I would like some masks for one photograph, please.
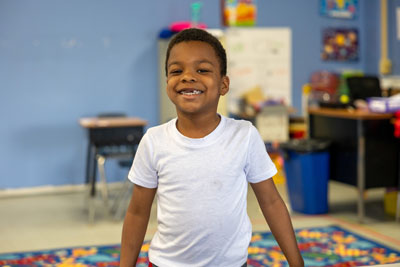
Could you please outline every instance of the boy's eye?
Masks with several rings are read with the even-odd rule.
[[[182,72],[181,70],[177,69],[175,70],[171,70],[169,73],[173,75],[174,74],[178,74]]]
[[[200,69],[196,71],[199,73],[206,73],[211,71],[207,69],[206,69]]]

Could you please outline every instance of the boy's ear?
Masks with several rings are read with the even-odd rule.
[[[228,76],[223,76],[222,78],[220,94],[222,96],[224,96],[227,92],[228,94],[229,88],[230,81]]]

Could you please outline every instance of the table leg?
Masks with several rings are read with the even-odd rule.
[[[95,201],[96,187],[95,189],[96,183],[96,173],[97,163],[96,158],[97,150],[96,146],[92,144],[90,147],[90,154],[91,156],[89,160],[89,174],[88,178],[89,182],[88,186],[90,187],[89,190],[89,194],[88,211],[89,223],[92,224],[94,223],[95,211]]]
[[[88,143],[87,153],[86,166],[86,172],[85,183],[89,185],[91,173],[92,156],[92,145],[89,141]]]
[[[91,167],[90,174],[91,172],[90,179],[90,187],[91,185],[90,195],[94,197],[96,194],[96,187],[95,189],[96,183],[97,165],[96,155],[97,153],[97,149],[95,145],[93,145],[91,149],[92,149],[91,155],[92,154],[91,160],[91,164],[90,169]]]
[[[359,119],[357,122],[358,147],[357,154],[358,152],[357,159],[357,176],[358,198],[358,203],[357,208],[358,218],[360,223],[363,223],[364,219],[365,211],[364,194],[365,190],[365,139],[363,125],[363,121]]]
[[[87,153],[86,170],[86,175],[85,179],[86,179],[85,183],[90,187],[90,196],[95,195],[95,190],[96,174],[97,164],[96,157],[97,149],[95,145],[89,141]]]

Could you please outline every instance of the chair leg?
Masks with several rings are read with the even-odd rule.
[[[126,179],[123,185],[123,187],[117,197],[114,203],[112,209],[113,214],[114,212],[114,219],[118,220],[123,219],[124,215],[124,213],[126,210],[126,199],[130,197],[133,184],[128,180],[130,179]]]
[[[88,203],[89,210],[88,211],[89,224],[94,224],[95,212],[95,198],[93,196],[89,196]]]
[[[88,208],[88,219],[90,224],[94,224],[95,212],[95,201],[96,193],[95,189],[96,179],[96,167],[97,163],[96,159],[97,147],[90,143],[89,142],[87,159],[86,174],[86,180],[87,194],[85,197],[85,203]]]
[[[106,216],[108,217],[109,215],[108,194],[108,190],[106,178],[105,174],[105,170],[104,166],[105,162],[105,157],[101,155],[98,155],[97,158],[98,168],[100,176],[101,188],[102,197],[104,202],[104,211]]]

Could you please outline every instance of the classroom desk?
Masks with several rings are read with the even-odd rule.
[[[363,222],[365,213],[364,194],[367,189],[383,187],[396,187],[399,185],[398,176],[399,171],[398,162],[399,155],[398,150],[398,143],[394,137],[393,132],[393,126],[390,121],[393,116],[392,114],[383,114],[373,113],[366,111],[342,109],[322,108],[308,108],[309,128],[309,134],[310,138],[315,138],[328,139],[332,141],[330,152],[331,157],[330,162],[330,179],[356,186],[358,190],[357,210],[359,221]]]
[[[92,118],[80,118],[79,123],[83,128],[87,129],[88,135],[88,145],[86,167],[86,183],[90,185],[90,202],[92,202],[96,194],[96,174],[97,162],[96,157],[102,149],[111,147],[116,149],[115,153],[123,152],[128,147],[137,145],[141,139],[144,133],[144,128],[147,124],[147,122],[139,118],[131,117],[115,117],[101,118],[96,117]],[[93,221],[94,214],[93,205],[90,205],[89,210],[89,216]]]

